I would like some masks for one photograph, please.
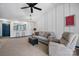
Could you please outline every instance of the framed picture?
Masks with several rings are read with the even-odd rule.
[[[71,16],[67,16],[66,19],[66,26],[74,26],[74,15],[69,15]]]

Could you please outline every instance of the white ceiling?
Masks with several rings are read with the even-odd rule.
[[[21,7],[28,6],[27,4],[23,3],[0,3],[0,18],[14,19],[22,20],[26,19],[30,19],[30,15],[29,17],[30,13],[30,9],[29,8],[27,9],[20,9]],[[32,14],[32,18],[34,18],[40,15],[44,12],[49,8],[51,8],[52,5],[52,7],[55,6],[55,2],[54,4],[52,3],[39,3],[35,6],[41,8],[43,10],[41,11],[34,9],[34,13]]]

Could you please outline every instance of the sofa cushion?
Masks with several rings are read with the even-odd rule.
[[[62,35],[62,37],[63,39],[68,41],[69,39],[69,37],[70,33],[68,32],[64,32]]]
[[[46,32],[44,33],[44,37],[48,38],[49,35],[50,37],[50,33]]]
[[[52,37],[56,37],[55,33],[54,32],[50,32],[50,34]]]
[[[39,36],[44,36],[44,32],[39,32]]]
[[[74,34],[69,32],[64,32],[62,35],[62,37],[60,41],[60,43],[65,44],[63,45],[67,45],[69,43],[70,39],[70,37]]]
[[[60,41],[60,43],[65,45],[65,47],[68,43],[68,41],[62,38]]]

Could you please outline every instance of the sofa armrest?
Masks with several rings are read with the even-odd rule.
[[[69,56],[73,55],[73,51],[65,46],[66,45],[56,43],[54,42],[49,42],[49,55],[52,56],[52,55],[55,56]]]

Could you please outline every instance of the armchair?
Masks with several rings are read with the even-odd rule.
[[[51,41],[49,43],[49,55],[52,56],[72,56],[75,49],[76,43],[78,39],[78,34],[71,33],[67,32],[64,32],[62,35],[62,37],[59,41],[59,43]]]

